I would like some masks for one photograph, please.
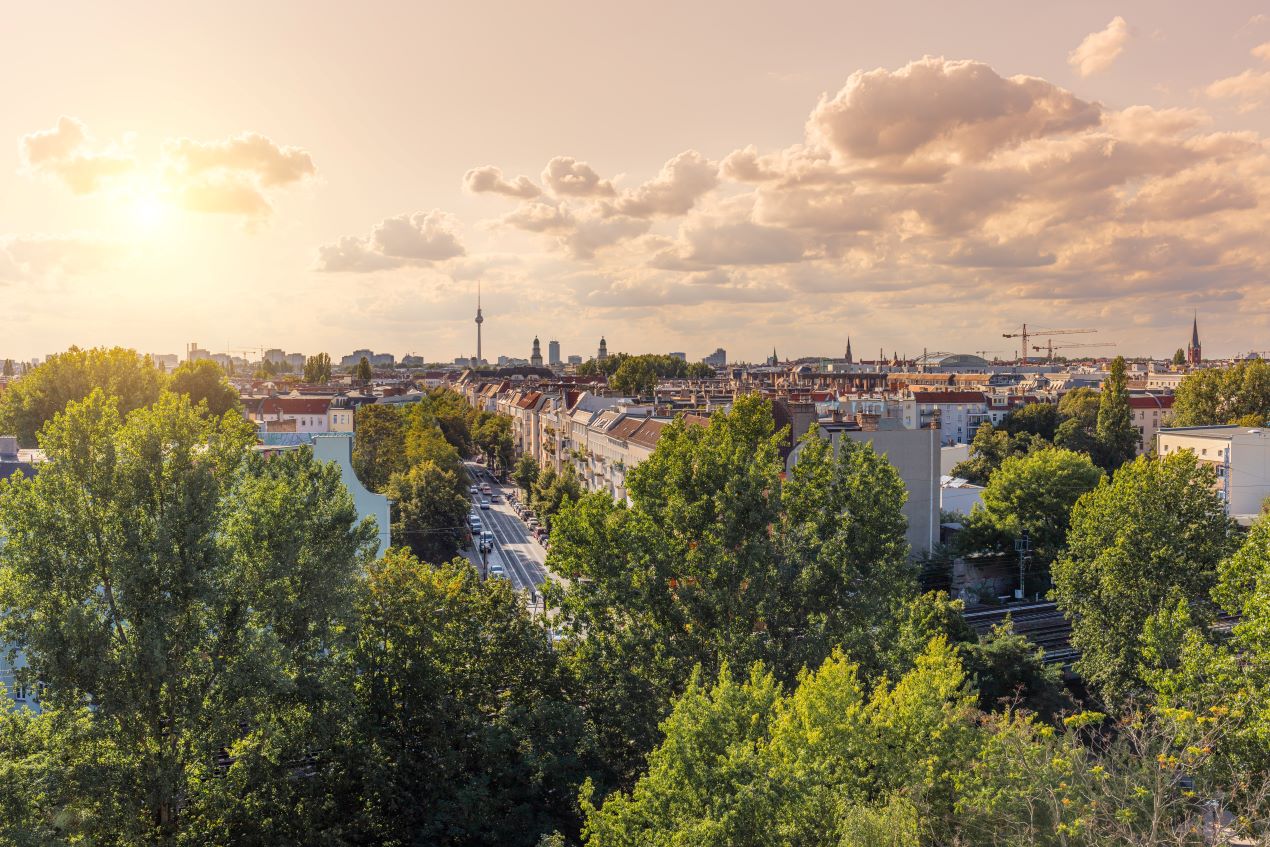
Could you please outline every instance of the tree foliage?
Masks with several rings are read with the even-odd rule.
[[[285,773],[317,738],[337,701],[324,696],[336,664],[334,650],[352,610],[354,572],[374,546],[374,527],[359,524],[336,469],[299,452],[267,461],[248,458],[249,427],[240,418],[203,419],[182,396],[167,394],[153,407],[121,416],[117,403],[98,390],[57,416],[40,437],[49,460],[34,478],[6,486],[0,497],[0,609],[0,640],[25,654],[40,681],[47,744],[61,745],[66,731],[81,741],[57,776],[42,803],[58,812],[66,838],[104,844],[171,843],[220,826],[230,785],[241,808],[289,794]],[[269,820],[237,820],[235,826],[267,839]],[[216,779],[220,751],[232,751],[223,781]],[[239,781],[249,770],[267,779]]]
[[[843,441],[837,458],[821,438],[811,435],[788,483],[782,488],[779,443],[768,401],[747,395],[703,428],[680,419],[664,429],[655,452],[626,477],[631,507],[599,494],[586,495],[562,510],[553,523],[549,566],[572,581],[554,600],[572,631],[587,635],[567,641],[567,657],[588,688],[588,711],[619,779],[651,745],[668,697],[682,690],[696,664],[712,675],[725,662],[744,666],[761,658],[783,678],[791,678],[804,664],[818,664],[835,646],[846,643],[862,654],[874,653],[887,613],[914,589],[900,511],[906,492],[894,469],[867,446]]]
[[[172,373],[167,385],[169,391],[187,396],[194,407],[205,402],[208,414],[217,417],[231,411],[241,411],[239,393],[229,382],[221,367],[210,359],[181,363]]]
[[[304,382],[314,384],[325,384],[330,381],[332,372],[330,355],[326,353],[321,353],[307,357],[303,372]]]
[[[1072,508],[1080,497],[1097,486],[1103,474],[1086,455],[1058,448],[1044,448],[1025,455],[1008,457],[990,478],[982,494],[982,503],[975,506],[966,523],[966,530],[958,536],[958,545],[967,550],[1012,549],[1013,542],[1026,530],[1037,556],[1048,563],[1065,544]]]
[[[408,471],[395,473],[388,480],[382,492],[391,500],[393,518],[392,535],[424,561],[435,564],[447,562],[457,554],[466,533],[466,517],[470,504],[464,489],[464,481],[458,478],[453,470],[444,469],[428,458],[414,464]]]
[[[1174,425],[1181,426],[1212,425],[1238,422],[1260,427],[1270,421],[1270,363],[1258,359],[1238,362],[1227,368],[1198,369],[1186,376],[1176,390],[1173,417]]]
[[[1053,565],[1054,597],[1072,623],[1072,644],[1083,653],[1077,667],[1088,683],[1110,703],[1121,703],[1143,686],[1140,671],[1142,634],[1148,616],[1183,599],[1200,620],[1210,620],[1215,610],[1209,595],[1215,583],[1218,563],[1231,551],[1232,527],[1214,490],[1214,471],[1197,463],[1192,455],[1184,452],[1157,459],[1142,457],[1121,467],[1114,477],[1079,499],[1073,509],[1066,553]]]
[[[0,397],[0,433],[16,435],[23,446],[34,447],[40,429],[71,402],[83,400],[97,388],[114,399],[121,415],[151,404],[157,400],[164,384],[164,377],[147,358],[125,348],[93,348],[85,350],[72,346],[67,352],[52,355],[42,364],[29,371],[22,379],[12,383]]]
[[[1111,363],[1108,376],[1104,381],[1101,392],[1095,430],[1102,465],[1109,470],[1114,470],[1124,463],[1133,459],[1140,444],[1140,435],[1133,424],[1128,401],[1126,366],[1124,358],[1118,355]]]
[[[997,429],[985,421],[979,426],[970,446],[970,457],[953,467],[952,474],[978,485],[985,485],[994,473],[1006,459],[1012,456],[1020,456],[1045,447],[1047,443],[1038,435],[1022,432],[1013,435],[1003,429]]]
[[[504,580],[481,581],[470,566],[462,562],[428,567],[396,548],[370,570],[353,657],[356,707],[337,755],[348,778],[334,812],[349,819],[343,823],[352,844],[535,845],[539,836],[560,829],[576,831],[576,807],[572,790],[581,780],[587,757],[586,732],[579,710],[570,701],[567,676],[542,633]]]
[[[373,370],[371,364],[366,356],[362,356],[359,361],[355,371],[355,379],[364,385],[369,384],[373,377]]]

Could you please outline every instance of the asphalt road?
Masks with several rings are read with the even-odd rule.
[[[493,503],[487,511],[479,509],[480,495],[471,495],[473,504],[481,518],[483,530],[492,531],[495,537],[494,547],[489,556],[489,563],[501,562],[508,578],[516,590],[524,590],[538,586],[547,579],[545,564],[546,551],[530,534],[508,503],[504,491],[476,463],[468,463],[469,473],[476,483],[487,482],[499,493],[499,502]]]

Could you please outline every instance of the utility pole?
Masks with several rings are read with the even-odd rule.
[[[1020,537],[1015,540],[1015,548],[1019,555],[1019,585],[1015,592],[1015,599],[1019,600],[1023,600],[1025,596],[1025,572],[1026,564],[1030,556],[1031,545],[1030,540],[1030,535],[1028,529],[1023,529]]]

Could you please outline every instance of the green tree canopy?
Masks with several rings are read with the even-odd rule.
[[[1103,474],[1086,455],[1059,448],[1044,448],[1028,454],[1007,458],[989,480],[982,494],[982,503],[975,506],[957,542],[965,550],[1012,549],[1014,540],[1027,530],[1037,556],[1047,562],[1053,559],[1065,544],[1073,506],[1080,497],[1097,486]]]
[[[1119,703],[1141,688],[1141,637],[1148,616],[1182,597],[1201,621],[1211,619],[1214,609],[1209,594],[1215,583],[1218,563],[1231,551],[1232,526],[1215,491],[1214,471],[1199,465],[1189,453],[1178,453],[1157,460],[1142,457],[1121,467],[1112,479],[1080,498],[1073,509],[1066,553],[1052,567],[1055,599],[1072,624],[1072,643],[1083,655],[1076,668],[1108,702]]]
[[[1186,354],[1184,349],[1179,347],[1176,350],[1171,360],[1173,365],[1182,365],[1186,364]]]
[[[997,429],[985,421],[979,426],[970,446],[970,457],[953,467],[952,474],[979,485],[985,485],[994,473],[1008,457],[1022,455],[1048,446],[1047,442],[1039,436],[1029,433],[1020,433],[1013,435],[1003,429]]]
[[[332,374],[330,356],[326,353],[320,353],[306,358],[303,375],[305,383],[322,384],[329,382]]]
[[[540,469],[538,462],[529,453],[520,457],[512,474],[512,478],[516,485],[526,492],[532,491],[539,477]]]
[[[1227,368],[1198,369],[1186,376],[1177,388],[1173,411],[1173,423],[1178,426],[1212,425],[1247,421],[1262,425],[1270,421],[1270,363],[1259,360],[1240,361]]]
[[[359,361],[355,371],[355,378],[364,385],[369,384],[373,377],[373,371],[370,363],[366,356],[362,356]]]
[[[1030,403],[1010,413],[1002,422],[1002,428],[1013,436],[1022,433],[1037,435],[1049,441],[1053,440],[1061,419],[1058,407],[1050,403]]]
[[[352,456],[352,464],[362,483],[373,491],[382,492],[390,476],[406,471],[408,467],[405,447],[407,426],[407,419],[395,406],[372,403],[359,406],[355,414],[354,446]]]
[[[1100,450],[1101,463],[1110,471],[1133,459],[1142,437],[1133,424],[1128,401],[1126,366],[1124,358],[1118,355],[1111,363],[1108,376],[1103,383],[1095,431]]]
[[[72,346],[67,352],[49,356],[47,360],[10,386],[0,397],[0,433],[16,435],[23,446],[34,447],[39,430],[70,402],[82,400],[98,388],[115,399],[121,414],[152,404],[157,400],[164,384],[164,377],[147,358],[125,348],[93,348],[85,350]]]
[[[809,436],[789,481],[782,488],[779,444],[784,434],[775,432],[770,404],[756,394],[739,398],[729,413],[714,415],[706,428],[679,419],[664,429],[655,452],[627,476],[630,508],[602,494],[584,495],[553,521],[549,567],[572,580],[568,591],[553,590],[565,622],[587,637],[568,640],[565,650],[592,697],[587,711],[620,778],[651,745],[668,697],[682,690],[695,664],[712,674],[725,662],[743,665],[762,658],[783,678],[792,678],[802,666],[819,664],[836,644],[873,656],[889,612],[914,590],[901,510],[906,490],[892,466],[866,446],[844,440],[837,456],[819,436]]]
[[[382,492],[392,501],[393,523],[391,534],[422,560],[435,564],[448,561],[456,555],[466,532],[466,519],[470,503],[463,489],[463,483],[452,470],[443,469],[431,460],[424,459],[414,464],[408,471],[395,473],[389,478]]]
[[[167,386],[167,390],[189,397],[191,404],[196,406],[206,402],[208,414],[218,417],[230,411],[241,411],[239,393],[229,382],[225,374],[218,364],[210,360],[181,363],[172,373]]]
[[[374,548],[374,526],[359,523],[336,468],[297,452],[265,461],[249,457],[250,426],[235,416],[203,419],[182,395],[166,394],[156,404],[121,417],[117,403],[97,390],[56,417],[40,436],[49,460],[35,477],[0,488],[0,622],[0,640],[23,652],[40,683],[49,760],[56,763],[43,802],[59,819],[69,842],[115,844],[203,842],[202,832],[230,806],[251,810],[262,797],[294,804],[286,774],[320,739],[332,717],[326,692],[337,663],[335,648],[352,612],[353,574]],[[246,840],[272,841],[271,820],[239,821]],[[215,780],[217,756],[228,750],[233,759]]]
[[[355,708],[337,755],[348,778],[345,795],[333,802],[332,817],[342,819],[351,843],[460,845],[475,844],[535,845],[540,835],[557,830],[576,831],[576,789],[587,761],[586,731],[578,708],[570,703],[567,677],[548,641],[504,580],[481,581],[467,562],[426,566],[396,547],[371,568],[361,610],[354,661]]]

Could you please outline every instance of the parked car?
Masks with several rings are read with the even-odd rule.
[[[488,570],[488,577],[490,578],[507,579],[506,574],[501,564],[497,563],[491,563]]]
[[[480,537],[483,544],[487,543],[491,545],[495,542],[495,536],[491,531],[485,530],[487,531],[481,531]]]

